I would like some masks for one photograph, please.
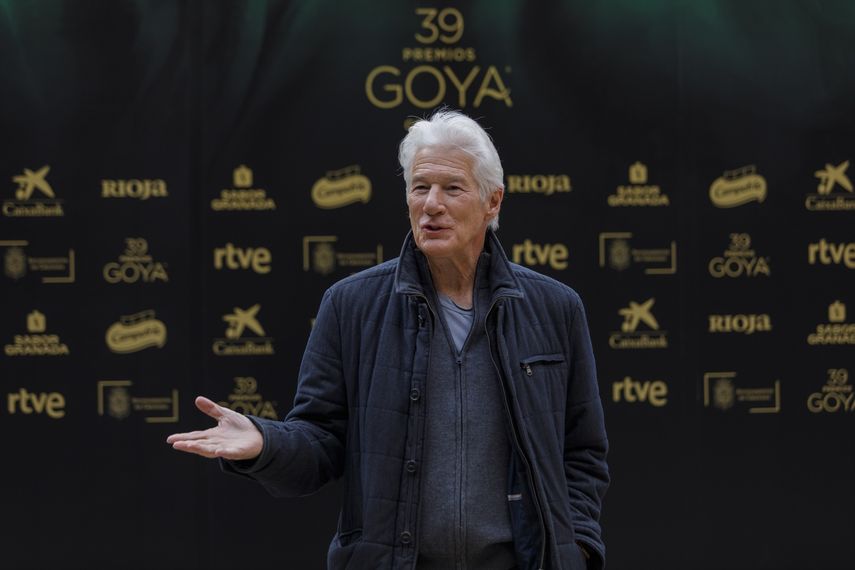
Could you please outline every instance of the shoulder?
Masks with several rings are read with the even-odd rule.
[[[571,287],[555,279],[514,263],[510,263],[511,269],[526,296],[532,302],[555,302],[565,305],[569,303],[574,309],[581,304],[581,299],[578,293]]]
[[[326,296],[350,301],[355,298],[366,299],[371,298],[393,287],[398,261],[397,257],[349,276],[333,284],[327,291]]]

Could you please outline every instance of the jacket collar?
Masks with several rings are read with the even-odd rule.
[[[480,266],[486,264],[484,268],[487,272],[487,279],[491,300],[501,297],[511,297],[520,298],[524,296],[523,292],[502,246],[492,230],[488,229],[483,250],[478,263],[479,272],[483,270]],[[433,294],[433,286],[425,255],[417,248],[411,230],[404,239],[395,276],[395,292],[401,294],[413,294],[427,297]]]

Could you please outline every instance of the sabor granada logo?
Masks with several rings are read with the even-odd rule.
[[[31,392],[24,388],[20,388],[17,392],[7,393],[7,410],[10,416],[19,414],[30,415],[34,414],[39,415],[43,414],[53,419],[62,419],[66,414],[65,409],[66,403],[65,396],[58,392],[39,393]]]
[[[724,172],[722,176],[713,181],[709,190],[709,196],[712,203],[719,208],[729,208],[739,206],[754,201],[761,203],[766,199],[767,187],[765,178],[757,173],[756,166],[750,165],[738,169]]]
[[[338,170],[328,171],[324,177],[316,181],[311,190],[311,197],[316,206],[323,209],[333,209],[359,202],[366,203],[370,200],[372,193],[372,186],[370,181],[366,176],[362,175],[360,165],[351,165]]]
[[[241,165],[233,170],[233,188],[221,190],[220,197],[211,201],[211,208],[215,211],[259,211],[276,210],[275,200],[267,196],[267,190],[260,188],[252,188],[254,175],[252,170],[245,165]]]
[[[8,217],[25,217],[29,218],[44,217],[64,217],[63,201],[57,198],[55,193],[47,178],[50,168],[48,164],[34,171],[26,167],[21,174],[12,177],[12,181],[18,185],[14,193],[15,200],[4,200],[2,208],[3,214]]]
[[[827,381],[820,391],[810,394],[807,399],[807,408],[812,413],[824,413],[851,412],[855,411],[855,394],[852,387],[848,382],[849,378],[847,369],[843,368],[827,369]]]
[[[624,318],[620,331],[612,332],[609,338],[609,346],[614,349],[661,349],[668,348],[667,330],[660,330],[658,322],[651,311],[656,298],[650,298],[643,302],[630,301],[628,307],[619,309],[618,314]],[[649,330],[637,330],[642,322]]]
[[[670,202],[668,195],[661,192],[660,186],[648,184],[648,174],[647,165],[637,161],[629,167],[629,185],[621,185],[617,187],[616,193],[608,196],[607,202],[610,207],[654,207],[669,206]]]
[[[112,352],[123,354],[137,352],[150,347],[162,348],[165,344],[167,339],[167,330],[163,322],[155,318],[155,310],[146,310],[131,315],[121,316],[119,321],[110,326],[106,332],[105,337],[106,344]]]
[[[713,333],[739,333],[747,335],[751,335],[757,332],[768,332],[772,330],[771,318],[769,314],[710,314],[708,317],[709,323],[708,332]]]
[[[216,356],[267,356],[275,354],[273,342],[273,338],[267,337],[264,329],[258,319],[256,318],[261,308],[261,304],[256,304],[245,310],[235,306],[233,313],[224,315],[222,318],[227,324],[224,338],[216,338],[211,348]],[[247,329],[258,336],[242,338]]]
[[[14,335],[13,342],[4,346],[5,355],[10,357],[25,356],[45,357],[66,356],[70,354],[68,346],[60,340],[59,334],[44,334],[46,330],[46,316],[37,309],[27,315],[26,324],[28,334],[22,334]]]
[[[846,305],[839,300],[836,300],[828,306],[828,323],[817,324],[815,332],[808,335],[807,342],[810,345],[855,345],[855,323],[846,323]]]

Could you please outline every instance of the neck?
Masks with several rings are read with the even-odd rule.
[[[471,308],[473,304],[473,292],[479,252],[474,258],[460,259],[427,259],[436,292],[450,298],[457,305],[465,309]]]

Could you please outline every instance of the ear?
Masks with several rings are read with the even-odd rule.
[[[487,204],[488,207],[487,214],[488,219],[492,219],[498,216],[503,198],[504,194],[504,188],[500,187],[497,187],[488,199]]]

